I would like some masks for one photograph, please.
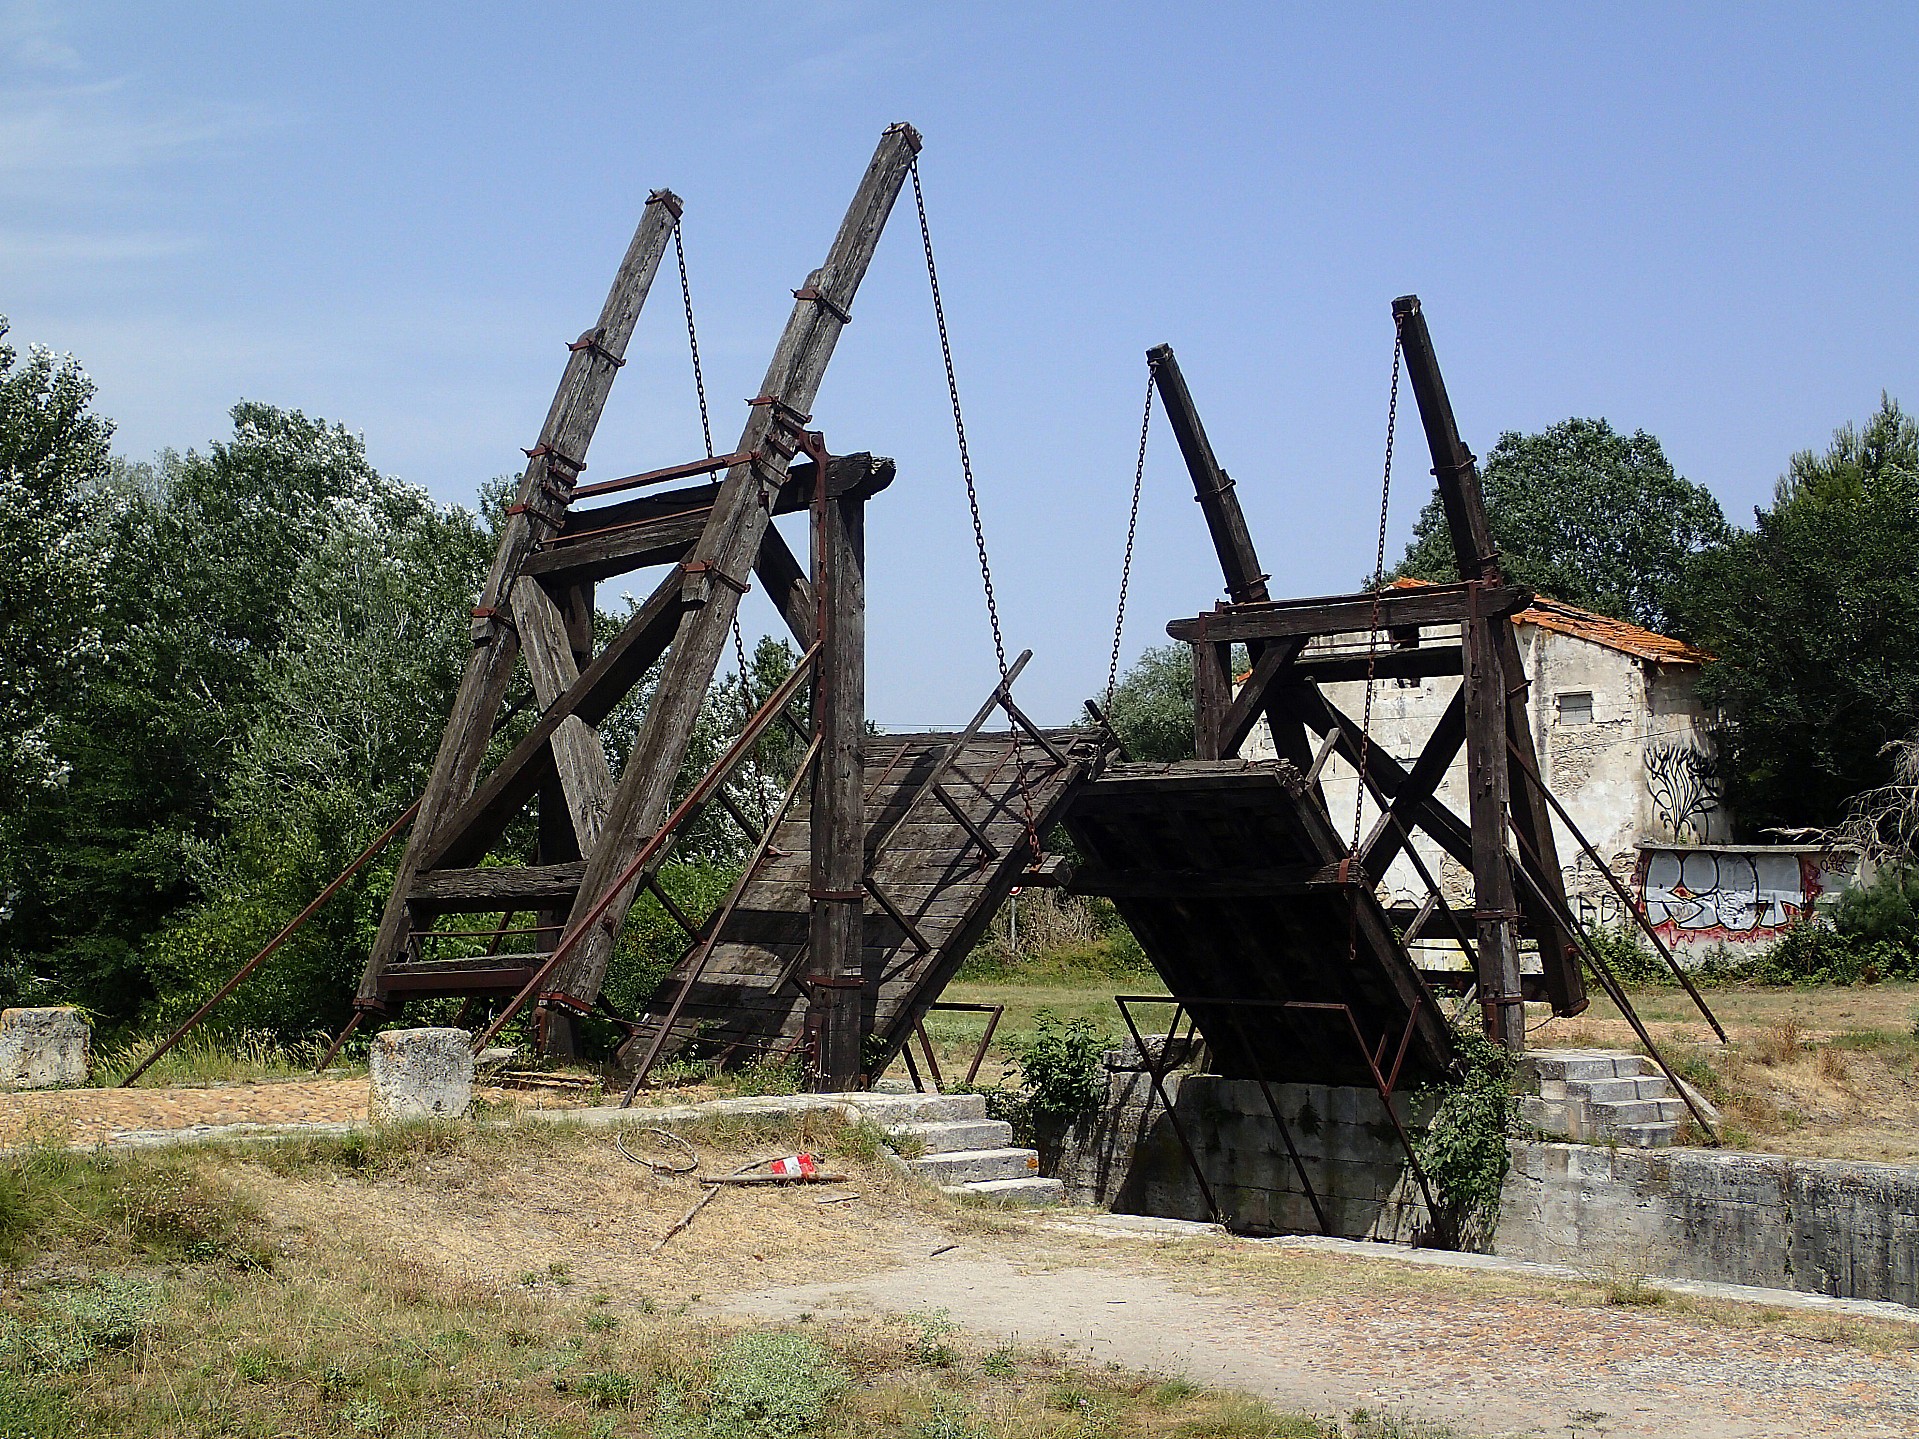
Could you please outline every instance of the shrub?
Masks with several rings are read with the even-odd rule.
[[[31,1372],[59,1372],[82,1368],[101,1352],[129,1348],[149,1330],[161,1295],[157,1284],[121,1276],[102,1276],[88,1286],[51,1291],[44,1300],[37,1321],[27,1324],[12,1322],[0,1334],[0,1352]]]
[[[1490,1240],[1510,1162],[1507,1140],[1517,1125],[1513,1060],[1502,1047],[1475,1031],[1461,1029],[1454,1035],[1461,1060],[1461,1074],[1454,1083],[1422,1091],[1421,1097],[1437,1097],[1439,1107],[1414,1147],[1441,1213],[1433,1215],[1436,1247],[1464,1247]]]
[[[1102,1060],[1108,1041],[1096,1025],[1086,1018],[1062,1019],[1046,1008],[1036,1013],[1034,1031],[1014,1041],[1013,1048],[1027,1094],[1027,1109],[1035,1126],[1068,1124],[1097,1108],[1103,1096]]]
[[[1623,984],[1638,987],[1677,985],[1672,972],[1660,957],[1645,944],[1636,926],[1596,926],[1589,933],[1590,942],[1605,964]]]
[[[800,1335],[774,1331],[751,1331],[734,1336],[714,1357],[708,1397],[708,1423],[714,1433],[732,1439],[799,1435],[817,1425],[825,1416],[828,1405],[844,1391],[849,1376],[820,1345]]]

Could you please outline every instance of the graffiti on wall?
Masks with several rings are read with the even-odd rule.
[[[1647,747],[1644,758],[1648,790],[1657,820],[1668,828],[1677,840],[1707,841],[1710,816],[1720,808],[1720,795],[1715,757],[1689,743],[1671,742]]]
[[[1845,884],[1852,862],[1848,857],[1789,850],[1746,852],[1670,848],[1642,850],[1636,878],[1642,912],[1668,944],[1711,943],[1748,944],[1772,941],[1830,888]]]

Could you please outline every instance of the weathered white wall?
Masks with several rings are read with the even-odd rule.
[[[1653,663],[1577,637],[1522,622],[1517,629],[1530,686],[1529,715],[1543,776],[1611,870],[1630,887],[1636,883],[1642,845],[1689,846],[1724,843],[1731,831],[1714,768],[1709,712],[1695,696],[1695,667]],[[1463,682],[1455,675],[1416,681],[1378,680],[1372,688],[1371,741],[1409,767]],[[1580,851],[1570,832],[1555,818],[1554,833],[1570,899],[1584,917],[1612,923],[1623,919],[1615,893]],[[1334,823],[1349,834],[1359,788],[1353,768],[1336,756],[1324,767],[1323,784]],[[1470,875],[1427,837],[1415,835],[1419,855],[1440,881],[1449,902],[1464,905],[1470,898]],[[1394,903],[1416,904],[1426,892],[1411,861],[1401,855],[1384,878]],[[1463,748],[1440,786],[1440,798],[1463,817],[1468,810]],[[1326,685],[1328,699],[1357,720],[1366,712],[1364,682]],[[1271,732],[1261,723],[1241,751],[1249,758],[1274,758]],[[1364,638],[1347,635],[1339,643],[1315,642],[1315,653],[1365,654]],[[1361,833],[1370,833],[1379,812],[1368,795],[1361,804]],[[1456,641],[1457,625],[1423,629],[1427,641]],[[1574,702],[1590,694],[1590,709]]]

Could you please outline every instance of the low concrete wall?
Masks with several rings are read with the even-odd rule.
[[[1736,1283],[1919,1305],[1919,1169],[1708,1150],[1643,1151],[1571,1144],[1516,1144],[1493,1248],[1502,1255],[1606,1271]]]
[[[1919,1169],[1700,1149],[1641,1150],[1580,1144],[1515,1142],[1492,1248],[1500,1255],[1570,1266],[1588,1271],[1733,1283],[1919,1306]],[[1337,1236],[1414,1243],[1427,1229],[1427,1215],[1376,1093],[1367,1090],[1284,1084],[1273,1089]],[[1068,1202],[1181,1220],[1211,1217],[1172,1127],[1135,1055],[1109,1054],[1106,1105],[1046,1147],[1047,1171],[1064,1181]],[[1256,1082],[1173,1073],[1166,1086],[1228,1224],[1245,1231],[1318,1233],[1318,1225]],[[1429,1117],[1399,1096],[1400,1115],[1414,1132]]]
[[[86,1084],[90,1066],[90,1027],[81,1012],[69,1007],[0,1009],[0,1089],[38,1089]]]
[[[1342,1086],[1273,1085],[1274,1097],[1291,1130],[1304,1168],[1337,1236],[1410,1242],[1428,1225],[1425,1205],[1407,1171],[1403,1151],[1376,1093]],[[1094,1205],[1118,1212],[1200,1220],[1212,1218],[1164,1108],[1153,1102],[1150,1076],[1123,1068],[1124,1056],[1109,1056],[1108,1104],[1047,1149],[1051,1171],[1064,1182],[1068,1203]],[[1166,1084],[1225,1222],[1244,1233],[1320,1232],[1319,1224],[1257,1082],[1191,1074],[1167,1076]],[[1395,1101],[1408,1126],[1426,1121],[1402,1096]]]

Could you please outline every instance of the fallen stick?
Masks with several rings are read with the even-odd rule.
[[[846,1182],[848,1175],[841,1173],[819,1172],[811,1174],[749,1174],[737,1172],[726,1176],[702,1176],[700,1182],[709,1185],[775,1185],[831,1183]]]
[[[721,1190],[724,1180],[716,1179],[702,1179],[708,1186],[705,1192],[681,1218],[662,1235],[649,1251],[649,1255],[659,1253],[674,1236],[688,1228],[699,1213]],[[738,1175],[766,1161],[754,1161],[740,1167],[734,1174]]]

